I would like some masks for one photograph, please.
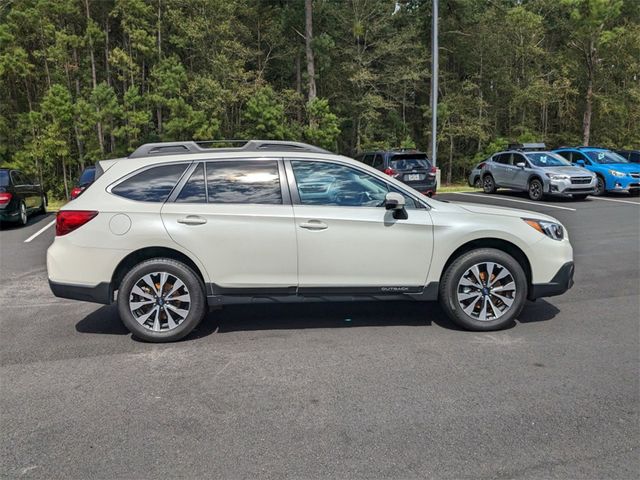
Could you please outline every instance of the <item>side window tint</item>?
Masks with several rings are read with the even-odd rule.
[[[204,166],[202,162],[194,171],[183,187],[176,199],[176,202],[187,203],[206,203],[207,200],[206,193]]]
[[[556,153],[558,153],[558,154],[567,160],[571,162],[572,160],[572,155],[570,151],[561,151]]]
[[[293,169],[301,204],[309,205],[375,207],[383,207],[387,192],[392,191],[402,194],[402,192],[373,176],[350,167],[333,163],[291,160],[291,164]],[[406,208],[416,208],[415,202],[409,197],[405,196],[406,202]]]
[[[171,192],[186,169],[188,164],[181,164],[163,165],[147,169],[125,180],[112,188],[111,192],[116,195],[124,197],[132,200],[150,202],[164,202]]]
[[[12,171],[11,174],[13,185],[17,186],[18,185],[22,185],[25,183],[24,182],[20,173],[21,172],[16,171]]]
[[[207,179],[208,199],[209,203],[265,204],[282,204],[282,196],[277,161],[263,161],[243,160],[241,161],[225,161],[207,162]]]
[[[374,160],[373,165],[372,165],[374,168],[382,170],[384,167],[384,160],[382,155],[380,154],[376,154]]]
[[[370,166],[372,165],[373,157],[373,155],[371,154],[366,154],[365,156],[364,154],[363,163],[364,163]]]

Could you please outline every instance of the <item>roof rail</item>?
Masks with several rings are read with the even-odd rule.
[[[129,155],[129,158],[140,158],[144,157],[181,154],[189,154],[213,152],[249,152],[272,151],[288,151],[331,154],[331,152],[315,146],[303,143],[273,140],[212,140],[210,141],[193,141],[149,143],[142,145]],[[210,145],[219,145],[213,147]]]
[[[543,143],[510,143],[507,148],[509,150],[523,150],[521,151],[530,150],[545,150],[547,146]]]

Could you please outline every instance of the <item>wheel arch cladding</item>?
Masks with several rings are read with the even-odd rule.
[[[460,246],[450,255],[441,272],[440,277],[440,281],[442,281],[442,277],[453,261],[462,255],[470,251],[481,248],[493,248],[505,252],[514,258],[522,267],[526,276],[528,286],[530,286],[532,281],[530,262],[524,252],[516,245],[506,240],[495,238],[484,238],[472,240]]]
[[[206,282],[203,274],[200,269],[193,260],[183,253],[167,247],[145,247],[145,248],[134,251],[121,260],[113,274],[111,282],[111,288],[113,292],[118,289],[124,277],[131,268],[140,263],[147,260],[151,260],[155,258],[169,258],[183,263],[193,270],[206,287]]]

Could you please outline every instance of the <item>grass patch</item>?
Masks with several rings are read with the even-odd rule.
[[[477,192],[482,190],[471,187],[465,183],[458,183],[460,184],[439,185],[437,189],[437,193],[444,193],[465,192]]]
[[[66,199],[48,199],[47,207],[47,211],[52,212],[57,212],[61,207],[67,203]]]

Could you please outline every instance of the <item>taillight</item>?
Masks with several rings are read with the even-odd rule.
[[[393,168],[389,167],[387,167],[384,171],[384,173],[390,176],[394,177],[398,176],[398,174]]]
[[[482,169],[485,165],[485,163],[483,163],[479,164],[476,168],[478,169]]]
[[[82,193],[83,189],[79,187],[75,187],[71,190],[70,195],[72,200],[76,198]]]
[[[12,198],[12,194],[8,192],[3,192],[1,193],[0,194],[0,205],[4,205],[8,204],[11,200]]]
[[[84,211],[62,210],[64,211],[59,211],[56,217],[56,236],[63,236],[75,230],[85,224],[98,215],[98,211]]]
[[[437,170],[435,166],[431,166],[430,171],[431,174],[433,174],[437,173]]]

